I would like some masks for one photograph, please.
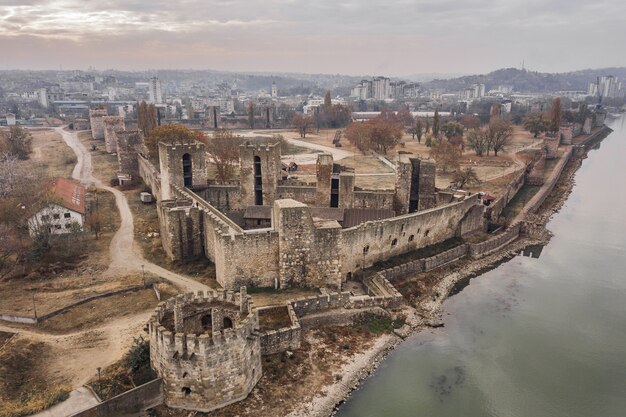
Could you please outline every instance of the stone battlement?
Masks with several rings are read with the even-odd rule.
[[[261,355],[258,314],[244,286],[238,294],[231,291],[211,291],[182,294],[159,304],[148,323],[150,338],[150,359],[152,368],[163,380],[164,402],[170,407],[207,412],[245,398],[261,377]]]

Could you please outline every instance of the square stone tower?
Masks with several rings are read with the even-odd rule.
[[[172,198],[171,185],[190,188],[207,186],[206,158],[206,146],[202,143],[194,141],[189,143],[171,143],[159,142],[159,149],[162,199],[167,200]]]
[[[272,206],[276,198],[276,189],[280,178],[281,180],[281,160],[280,143],[270,145],[262,144],[250,144],[248,143],[240,146],[240,176],[241,198],[241,206],[261,205]]]
[[[280,288],[297,287],[319,288],[324,287],[340,289],[342,280],[340,258],[342,237],[341,227],[337,221],[313,221],[310,208],[306,205],[291,199],[275,200],[272,212],[272,224],[279,236],[279,278]]]
[[[104,127],[104,136],[106,151],[109,153],[113,153],[117,152],[117,141],[116,132],[125,130],[125,122],[123,116],[103,116],[102,119]]]
[[[104,140],[105,136],[104,135],[104,126],[103,117],[108,114],[106,109],[94,109],[89,111],[89,121],[92,133],[93,139],[98,140]]]
[[[138,154],[143,152],[144,144],[144,140],[142,132],[138,130],[130,130],[128,131],[119,131],[115,133],[118,162],[118,178],[123,179],[132,183],[136,183],[140,181]]]
[[[417,158],[412,155],[400,155],[396,162],[395,209],[398,215],[405,214],[428,209],[435,207],[436,203],[435,194],[436,190],[435,187],[436,167],[434,161],[421,159]]]
[[[321,153],[323,154],[318,154],[316,164],[316,205],[320,207],[327,207],[330,205],[331,193],[331,184],[333,176],[333,156],[329,153]]]
[[[221,128],[221,118],[220,107],[218,106],[208,106],[206,111],[207,113],[209,124],[208,128],[213,129],[217,129]]]

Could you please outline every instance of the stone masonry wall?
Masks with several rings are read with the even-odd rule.
[[[238,185],[215,185],[211,184],[206,188],[195,192],[214,207],[223,212],[240,209],[242,209],[239,204],[241,199],[240,188]]]
[[[264,355],[273,354],[290,350],[299,349],[301,344],[301,326],[292,306],[288,303],[287,308],[291,324],[290,326],[281,328],[276,330],[271,330],[261,333],[260,339],[261,347],[261,354]]]
[[[164,303],[160,303],[148,324],[150,339],[150,364],[163,381],[164,402],[168,407],[207,412],[244,399],[260,379],[262,374],[258,315],[251,302],[242,303],[242,297],[231,292],[212,292],[193,294],[182,294]],[[172,311],[177,303],[198,303],[202,304],[216,302],[218,307],[224,303],[230,304],[241,311],[246,316],[233,323],[235,327],[198,335],[191,333],[176,333],[164,327],[161,322],[167,311]]]
[[[92,138],[96,140],[104,140],[104,126],[103,117],[107,115],[107,109],[94,109],[89,111],[89,121],[92,133]]]
[[[104,125],[104,134],[105,146],[106,152],[111,153],[117,153],[117,140],[116,131],[125,131],[124,116],[105,116],[101,119]]]
[[[200,142],[172,144],[161,142],[159,144],[159,153],[160,165],[162,198],[167,201],[173,195],[172,186],[185,187],[185,183],[183,161],[184,156],[188,154],[191,161],[191,188],[196,187],[203,188],[207,186],[206,155],[206,146]]]
[[[261,177],[262,205],[271,206],[276,198],[276,191],[279,179],[281,179],[281,172],[280,147],[278,144],[268,145],[246,144],[240,146],[240,173],[241,195],[241,207],[255,205],[255,189],[260,186],[255,184],[255,176],[254,171],[255,161],[255,157],[259,157],[261,170]]]
[[[120,131],[116,132],[117,144],[118,172],[120,174],[130,176],[131,182],[136,183],[140,182],[139,153],[143,152],[144,144],[143,134],[140,131],[136,130],[133,131]]]
[[[304,204],[293,200],[277,200],[274,205],[272,215],[272,223],[278,233],[279,253],[279,272],[280,288],[286,288],[296,286],[341,288],[341,278],[339,252],[341,245],[341,226],[335,221],[325,222],[321,225],[315,224],[311,216],[310,208]]]
[[[432,209],[384,220],[367,222],[357,226],[342,231],[341,262],[343,275],[363,269],[372,265],[377,262],[458,236],[461,229],[467,233],[471,231],[469,227],[460,226],[467,213],[475,206],[480,204],[474,195],[462,201],[450,204]],[[475,222],[477,228],[483,226]]]
[[[366,209],[372,208],[373,209],[385,209],[394,210],[394,196],[395,194],[393,190],[362,191],[354,191],[354,197],[353,208]]]
[[[330,203],[331,185],[331,181],[333,173],[333,158],[332,154],[326,153],[322,153],[317,156],[316,167],[316,195],[313,206],[322,207],[328,207]],[[293,198],[299,201],[305,202],[297,198]]]
[[[139,174],[143,181],[150,189],[152,194],[158,202],[161,200],[161,190],[160,192],[161,183],[160,174],[154,165],[146,158],[142,155],[138,154],[137,157],[138,158]]]

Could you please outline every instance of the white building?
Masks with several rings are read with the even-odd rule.
[[[16,124],[16,115],[12,113],[7,113],[6,116],[6,122],[7,126],[15,126]]]
[[[152,77],[149,83],[149,102],[156,104],[163,104],[163,98],[161,81],[156,77]]]
[[[391,97],[390,88],[390,79],[385,77],[375,77],[372,81],[372,98],[379,100],[383,100],[387,99]]]
[[[273,82],[271,88],[271,96],[272,98],[276,98],[278,97],[278,93],[276,84],[277,83]]]
[[[50,182],[50,194],[53,198],[49,204],[29,219],[29,232],[31,236],[37,235],[40,231],[45,230],[51,234],[61,234],[83,229],[85,218],[85,189],[78,183],[68,179],[62,178],[56,178]]]

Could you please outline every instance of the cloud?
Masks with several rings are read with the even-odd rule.
[[[80,48],[81,56],[74,54],[66,58],[82,69],[94,62],[105,62],[112,66],[143,68],[147,66],[218,67],[223,69],[280,70],[367,73],[387,71],[395,74],[438,71],[445,72],[483,71],[502,66],[512,66],[524,59],[538,69],[557,71],[600,64],[625,65],[626,59],[603,45],[607,31],[616,40],[626,39],[626,28],[622,20],[626,12],[626,2],[615,0],[506,0],[396,0],[383,3],[371,0],[262,0],[184,0],[180,1],[136,0],[83,1],[75,0],[0,0],[0,45],[8,47],[13,53],[0,66],[9,67],[32,65],[44,68],[55,55],[38,52],[55,45],[57,57]],[[148,56],[146,50],[163,49]]]

